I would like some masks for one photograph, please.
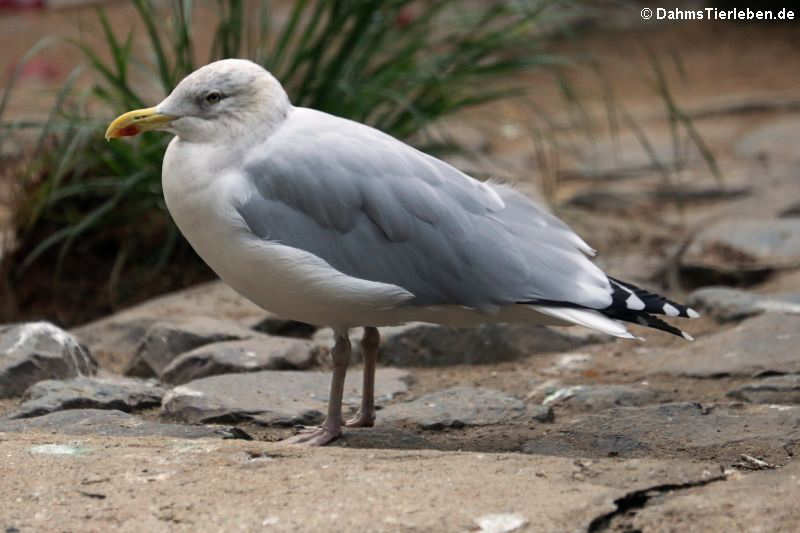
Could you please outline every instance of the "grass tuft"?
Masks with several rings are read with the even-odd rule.
[[[218,14],[209,51],[199,51],[193,29],[193,0],[173,0],[166,5],[148,0],[131,0],[139,20],[139,33],[113,28],[103,8],[96,10],[105,50],[96,49],[81,40],[65,41],[80,50],[93,81],[89,90],[75,89],[80,70],[74,71],[61,89],[48,120],[11,123],[2,119],[11,88],[0,99],[0,142],[24,128],[38,131],[38,140],[25,165],[23,195],[16,222],[18,249],[6,258],[11,287],[30,268],[40,263],[53,264],[54,279],[88,276],[73,264],[80,255],[108,257],[108,271],[93,274],[95,279],[106,277],[108,305],[135,300],[136,284],[169,266],[177,252],[185,255],[188,248],[170,220],[161,196],[160,167],[168,136],[144,134],[132,142],[105,143],[103,133],[108,120],[128,110],[153,104],[153,86],[164,97],[186,75],[204,63],[226,57],[247,57],[262,64],[281,80],[295,105],[309,106],[372,125],[402,139],[423,139],[417,134],[437,119],[466,108],[519,93],[520,88],[509,84],[515,74],[556,64],[557,59],[544,50],[552,17],[562,16],[573,3],[548,0],[296,0],[281,12],[269,1],[215,0]],[[50,43],[42,43],[29,53],[30,57]],[[134,82],[151,79],[150,85]]]

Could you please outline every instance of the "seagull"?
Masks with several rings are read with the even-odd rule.
[[[293,443],[323,446],[342,435],[342,426],[367,427],[375,425],[374,378],[380,339],[377,327],[419,321],[457,327],[513,322],[555,325],[580,325],[622,338],[634,338],[623,321],[658,329],[692,340],[689,335],[653,315],[696,318],[695,310],[607,275],[588,258],[596,252],[559,219],[508,185],[481,181],[372,127],[313,109],[293,106],[279,81],[260,65],[244,59],[226,59],[207,64],[187,76],[155,107],[127,112],[109,123],[105,139],[136,135],[152,129],[174,134],[163,159],[162,184],[166,205],[179,229],[203,260],[231,287],[266,310],[286,318],[333,328],[333,369],[327,417],[319,427],[308,428],[287,440]],[[344,423],[342,415],[343,386],[351,352],[349,329],[363,326],[363,398],[355,417]]]

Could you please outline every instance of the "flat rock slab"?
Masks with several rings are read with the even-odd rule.
[[[37,431],[70,435],[92,435],[126,437],[155,436],[192,439],[213,437],[220,438],[236,438],[238,434],[234,429],[223,427],[197,426],[178,424],[154,422],[118,410],[72,409],[37,417],[8,420],[0,420],[0,435],[4,432],[28,432]]]
[[[313,424],[321,422],[326,411],[331,378],[330,373],[310,371],[263,371],[254,373],[222,375],[196,380],[172,389],[163,399],[162,416],[188,422],[233,422],[248,420],[259,424],[283,426],[301,424]],[[378,369],[376,373],[375,395],[378,405],[407,390],[408,373],[398,369]],[[362,378],[359,372],[349,372],[345,384],[344,401],[346,405],[356,406],[360,403]]]
[[[604,459],[578,462],[573,458],[511,454],[339,448],[333,447],[310,449],[262,442],[214,439],[179,441],[157,437],[124,438],[15,433],[2,435],[4,479],[0,486],[0,499],[4,502],[2,527],[28,531],[50,530],[56,524],[65,531],[108,530],[110,519],[119,531],[156,531],[177,530],[322,532],[327,531],[474,531],[477,520],[495,514],[516,514],[528,523],[524,533],[585,531],[596,516],[616,510],[615,500],[656,485],[693,483],[719,473],[717,464],[697,461]],[[42,446],[77,447],[84,453],[64,455],[41,454]],[[327,511],[321,511],[319,495],[325,494]]]
[[[753,158],[767,158],[772,160],[791,161],[798,161],[798,154],[794,140],[800,137],[800,120],[793,118],[781,118],[761,126],[742,137],[735,145],[734,149],[738,155]]]
[[[709,409],[695,403],[672,403],[641,407],[617,407],[595,414],[578,417],[569,425],[561,426],[558,432],[531,440],[523,446],[523,452],[569,456],[673,456],[688,455],[692,457],[728,455],[735,457],[748,451],[748,447],[757,444],[782,458],[786,456],[783,446],[800,439],[800,407],[743,406],[739,408],[719,406]]]
[[[790,268],[800,265],[800,218],[770,219],[742,219],[728,219],[706,227],[695,237],[682,258],[682,264],[686,266],[706,268],[723,272],[730,272],[779,268]]]
[[[23,418],[37,416],[68,409],[112,409],[127,412],[137,409],[158,407],[166,390],[153,382],[119,377],[109,378],[79,377],[68,380],[47,380],[36,383],[25,392],[23,403],[8,416],[12,418]]]
[[[112,319],[105,319],[71,331],[85,345],[90,347],[101,368],[114,373],[122,373],[126,365],[131,361],[148,330],[159,319],[152,317],[134,317],[130,318],[116,317]]]
[[[78,342],[74,336],[48,322],[32,322],[28,323],[0,326],[0,398],[20,396],[30,386],[42,380],[67,378],[96,373],[97,364],[88,350]]]
[[[268,336],[260,334],[253,338],[239,341],[230,341],[205,345],[179,355],[164,368],[160,377],[162,381],[172,384],[181,384],[197,379],[221,374],[251,372],[265,370],[300,370],[309,368],[314,365],[321,350],[319,346],[306,339]]]
[[[590,344],[609,341],[610,337],[581,328],[562,329],[518,324],[489,324],[474,328],[459,329],[420,323],[413,323],[402,326],[380,328],[381,340],[379,360],[384,364],[400,366],[443,366],[459,364],[481,365],[519,359],[532,354],[567,351]],[[361,361],[360,340],[364,331],[359,328],[350,333],[353,347],[353,362]],[[322,347],[333,346],[333,335],[329,328],[315,334],[314,341]]]
[[[680,153],[676,152],[673,140],[667,135],[655,134],[649,137],[649,146],[645,147],[635,135],[624,135],[611,141],[597,141],[590,144],[581,154],[579,163],[573,168],[569,168],[564,171],[567,176],[589,179],[599,179],[614,180],[640,176],[658,170],[659,166],[670,168],[682,165],[689,161],[698,161],[701,155],[694,145]]]
[[[222,282],[217,281],[197,285],[191,288],[168,294],[71,330],[82,343],[91,348],[101,367],[120,374],[135,352],[150,324],[161,320],[172,320],[176,317],[193,316],[203,316],[225,321],[233,321],[246,328],[257,324],[270,314],[234,291]]]
[[[800,356],[798,351],[800,344],[800,319],[773,314],[765,314],[745,321],[735,327],[716,334],[705,336],[692,343],[685,344],[681,347],[642,357],[639,367],[647,367],[651,373],[664,373],[673,375],[706,378],[726,376],[755,376],[778,373],[800,373]]]
[[[719,321],[723,322],[739,320],[764,313],[800,314],[800,293],[768,294],[760,294],[728,287],[705,287],[692,292],[689,296],[687,303],[697,309],[712,316]]]
[[[618,406],[639,406],[657,402],[664,395],[658,391],[643,387],[627,385],[575,385],[553,389],[547,392],[543,400],[543,405],[553,405],[560,404],[567,405],[582,411],[597,411]]]
[[[202,316],[196,316],[173,320],[163,320],[152,323],[145,332],[133,356],[125,366],[124,373],[129,376],[140,377],[158,377],[177,356],[201,346],[222,341],[246,339],[261,335],[234,322],[214,319]]]
[[[631,527],[623,530],[632,531],[663,531],[667,523],[671,531],[691,531],[715,533],[727,533],[733,530],[741,531],[782,532],[797,531],[800,523],[800,508],[797,504],[800,500],[800,461],[796,460],[777,470],[732,475],[724,482],[690,489],[673,494],[666,498],[655,499],[637,513],[630,522]]]
[[[461,386],[427,394],[409,402],[398,403],[388,406],[379,413],[380,423],[388,423],[400,421],[416,424],[425,429],[442,429],[446,427],[454,427],[477,426],[510,423],[525,419],[530,420],[547,418],[548,409],[537,406],[529,409],[524,402],[514,397],[492,389]]]
[[[764,378],[741,386],[736,389],[729,392],[727,396],[753,403],[770,404],[800,404],[800,375],[795,374],[793,375],[773,376]]]

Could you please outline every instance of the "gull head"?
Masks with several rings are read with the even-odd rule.
[[[278,81],[262,67],[250,61],[241,59],[224,59],[204,66],[185,77],[165,99],[154,107],[130,111],[113,120],[105,133],[106,139],[136,135],[147,130],[160,130],[173,133],[183,141],[204,143],[244,135],[267,134],[285,118],[291,106],[288,97]]]

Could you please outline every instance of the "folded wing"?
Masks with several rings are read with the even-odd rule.
[[[584,255],[593,251],[566,225],[509,187],[480,183],[447,164],[367,126],[308,109],[296,108],[278,131],[248,154],[245,166],[246,180],[253,188],[237,209],[251,230],[261,238],[309,251],[348,276],[400,286],[414,295],[411,305],[458,305],[487,310],[516,303],[549,302],[603,310],[611,304],[613,291],[607,276]]]

